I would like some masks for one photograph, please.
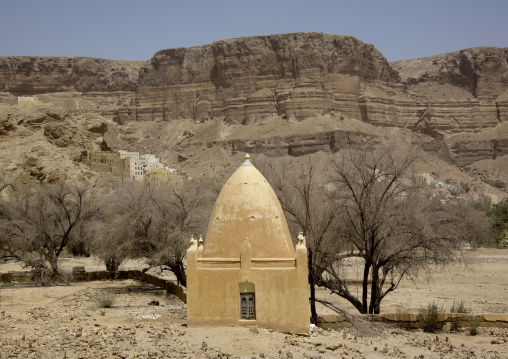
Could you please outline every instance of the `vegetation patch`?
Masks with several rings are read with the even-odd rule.
[[[95,300],[97,304],[100,308],[109,308],[113,307],[116,297],[113,292],[105,291],[100,291],[95,298]]]
[[[418,317],[419,327],[426,332],[433,333],[441,328],[440,318],[443,311],[443,307],[438,305],[436,302],[429,302],[427,306],[419,309]]]

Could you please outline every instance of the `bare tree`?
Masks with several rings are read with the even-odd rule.
[[[117,270],[122,261],[128,258],[146,258],[151,266],[167,266],[175,275],[179,283],[186,286],[186,272],[184,261],[190,235],[204,233],[215,194],[212,188],[206,180],[185,180],[181,183],[152,187],[147,183],[128,180],[121,184],[114,182],[108,185],[102,198],[99,214],[96,218],[94,226],[94,238],[93,252],[103,259],[108,270]]]
[[[299,161],[289,158],[260,158],[256,163],[272,186],[277,195],[286,216],[293,238],[296,238],[298,231],[303,231],[306,237],[308,260],[308,265],[310,292],[311,322],[316,323],[317,319],[315,288],[324,269],[324,265],[322,253],[327,242],[331,241],[336,232],[335,227],[337,223],[337,210],[336,206],[327,193],[326,188],[323,184],[324,180],[319,177],[311,157],[307,156]]]
[[[154,223],[148,237],[152,249],[150,259],[151,265],[163,265],[169,267],[176,277],[179,283],[186,287],[186,271],[184,260],[188,246],[188,241],[191,235],[199,235],[205,233],[213,202],[217,195],[208,181],[204,180],[193,180],[170,186],[159,186],[153,190],[153,217]]]
[[[259,159],[256,163],[272,185],[283,207],[293,236],[301,229],[307,235],[311,311],[312,319],[316,319],[314,286],[322,286],[352,303],[362,313],[379,313],[382,299],[396,288],[405,276],[413,278],[423,272],[429,275],[436,265],[447,264],[460,257],[459,247],[464,243],[482,243],[488,231],[488,222],[484,215],[469,205],[443,201],[433,196],[429,189],[416,186],[412,180],[412,166],[418,158],[418,152],[413,150],[397,156],[393,150],[381,147],[375,152],[356,151],[347,147],[327,169],[317,171],[318,162],[312,155],[297,159]],[[350,268],[362,268],[355,282]]]
[[[87,218],[91,195],[90,186],[83,184],[77,185],[67,182],[53,183],[38,183],[33,186],[20,187],[15,190],[7,208],[9,222],[10,234],[13,242],[19,243],[18,254],[24,262],[38,270],[44,270],[48,263],[53,274],[58,274],[58,258],[75,233],[75,229],[79,222]],[[37,255],[35,257],[31,256],[32,253]]]
[[[125,259],[139,257],[143,251],[142,244],[145,243],[152,220],[150,207],[151,193],[147,184],[136,181],[112,178],[107,178],[105,183],[101,184],[101,195],[97,202],[95,214],[88,227],[88,231],[92,233],[91,252],[103,260],[108,271],[116,271]]]
[[[3,228],[0,232],[0,259],[20,259],[22,255],[22,250],[23,246],[19,239],[15,234],[15,227],[14,223],[15,219],[12,218],[12,212],[10,209],[11,206],[8,191],[11,190],[11,194],[14,189],[11,180],[7,178],[4,174],[0,174],[0,228]]]
[[[417,276],[420,270],[431,271],[434,265],[447,264],[457,258],[459,246],[467,239],[466,233],[462,228],[467,215],[465,211],[459,212],[455,206],[444,204],[440,201],[430,199],[429,193],[414,185],[410,179],[412,165],[418,156],[416,152],[410,152],[396,157],[395,152],[385,149],[374,152],[356,152],[350,149],[342,153],[335,163],[334,174],[331,183],[339,209],[340,218],[335,240],[328,243],[322,254],[326,262],[325,269],[317,284],[323,286],[352,303],[362,313],[379,313],[381,300],[389,293],[395,290],[402,279],[407,275]],[[358,258],[362,267],[360,296],[350,289],[350,280],[345,273],[346,263],[351,258]],[[480,231],[474,231],[481,235]]]

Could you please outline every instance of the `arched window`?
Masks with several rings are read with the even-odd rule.
[[[254,320],[256,319],[255,308],[255,297],[254,293],[241,293],[240,296],[240,319],[249,320]]]

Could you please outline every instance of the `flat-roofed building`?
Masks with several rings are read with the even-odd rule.
[[[36,97],[38,96],[18,96],[18,105],[29,105],[42,104],[42,102]]]
[[[119,157],[118,154],[110,152],[91,152],[88,156],[89,166],[91,170],[98,172],[109,172],[116,176],[122,176],[128,175],[130,170],[128,165],[126,164],[126,160]]]
[[[130,158],[134,158],[139,159],[140,157],[139,152],[131,152],[123,150],[119,150],[118,152],[118,156],[122,159],[129,157]]]
[[[168,168],[158,168],[150,170],[149,177],[150,185],[156,186],[163,185],[171,185],[183,182],[184,177],[179,170]]]

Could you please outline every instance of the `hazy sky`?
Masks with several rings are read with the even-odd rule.
[[[389,61],[429,56],[479,46],[491,46],[508,47],[508,0],[387,0],[311,1],[259,0],[241,1],[209,0],[205,1],[133,0],[0,0],[0,56],[20,55],[43,56],[83,56],[125,60],[149,60],[156,51],[169,48],[203,45],[217,40],[247,36],[294,32],[319,32],[354,36],[366,43],[373,44]]]

